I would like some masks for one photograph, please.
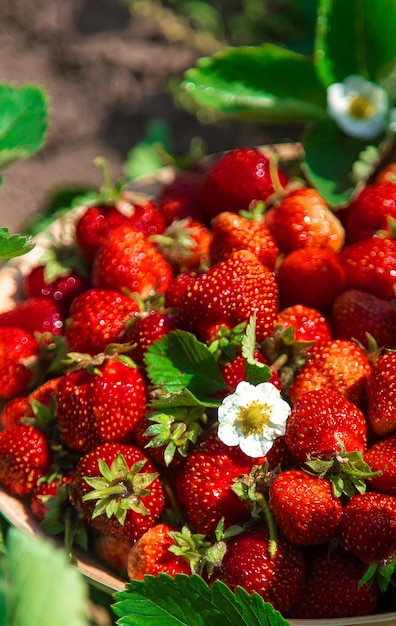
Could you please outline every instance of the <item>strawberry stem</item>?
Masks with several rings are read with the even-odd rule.
[[[277,535],[275,521],[270,509],[266,498],[262,493],[256,492],[256,501],[264,515],[265,520],[268,528],[269,536],[268,551],[271,558],[275,556],[277,549]]]

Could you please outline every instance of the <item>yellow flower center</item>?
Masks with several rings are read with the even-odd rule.
[[[255,400],[248,405],[243,407],[240,407],[236,421],[242,431],[244,437],[254,434],[262,433],[270,418],[271,414],[270,407]]]
[[[368,98],[364,96],[357,94],[353,94],[349,100],[349,112],[351,116],[357,119],[362,120],[368,119],[374,115],[375,111],[375,106],[372,101]]]

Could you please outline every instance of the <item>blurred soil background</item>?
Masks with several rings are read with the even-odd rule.
[[[50,203],[54,193],[62,187],[98,187],[102,181],[101,171],[92,164],[95,157],[102,156],[108,160],[113,178],[119,179],[129,149],[144,139],[148,124],[159,119],[166,123],[171,139],[173,153],[180,156],[187,154],[193,138],[201,137],[206,152],[218,152],[240,146],[292,140],[296,138],[296,128],[266,128],[229,121],[211,123],[182,106],[175,94],[175,86],[187,68],[191,67],[199,57],[228,45],[257,44],[265,40],[277,43],[294,39],[304,46],[307,27],[296,0],[199,2],[157,2],[109,0],[13,0],[0,2],[0,81],[18,85],[27,82],[39,83],[48,92],[51,105],[51,123],[45,147],[34,156],[7,168],[0,194],[0,223],[13,231],[21,230],[30,217]],[[190,16],[193,4],[200,14]]]

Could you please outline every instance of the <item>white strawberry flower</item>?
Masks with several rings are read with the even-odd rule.
[[[388,127],[392,117],[388,95],[384,88],[357,75],[351,75],[342,82],[331,84],[327,90],[327,110],[329,115],[345,133],[351,136],[363,139],[370,139],[377,136]]]
[[[244,453],[252,458],[266,455],[272,446],[275,439],[285,433],[286,423],[291,411],[289,404],[282,399],[280,392],[272,383],[268,382],[261,383],[255,386],[244,380],[238,384],[234,393],[226,396],[218,410],[218,436],[227,446],[239,446]]]

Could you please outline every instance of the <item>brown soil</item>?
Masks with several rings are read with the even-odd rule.
[[[0,206],[1,226],[7,226],[12,231],[20,230],[27,219],[45,205],[55,190],[68,185],[99,186],[102,176],[92,161],[99,154],[109,161],[114,179],[121,175],[122,165],[129,149],[143,138],[147,124],[152,118],[163,118],[169,124],[174,152],[179,155],[185,154],[193,137],[200,136],[209,152],[221,151],[245,144],[255,144],[288,139],[269,129],[229,122],[213,125],[200,125],[194,116],[176,106],[167,87],[169,78],[181,76],[184,70],[193,64],[198,55],[187,44],[173,43],[165,39],[151,21],[134,17],[118,0],[53,0],[0,2],[0,81],[19,84],[30,81],[43,85],[49,94],[51,102],[51,124],[45,147],[33,157],[12,166],[5,171],[3,187],[0,191]]]

